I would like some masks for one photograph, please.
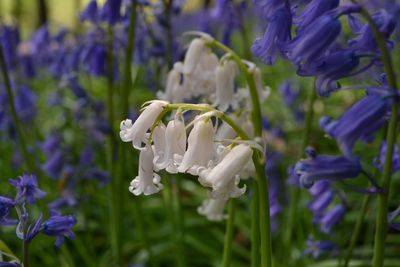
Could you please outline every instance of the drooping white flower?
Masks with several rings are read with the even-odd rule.
[[[245,188],[238,188],[237,186],[240,180],[238,176],[244,166],[251,158],[253,151],[248,145],[244,144],[239,144],[229,151],[225,156],[214,168],[200,171],[199,182],[204,186],[212,187],[212,191],[210,195],[212,198],[231,197],[238,197],[245,192]]]
[[[164,108],[169,102],[155,100],[157,101],[152,101],[149,105],[144,108],[144,110],[133,124],[131,120],[128,119],[121,122],[120,127],[120,137],[122,141],[127,142],[132,141],[134,147],[139,150],[143,148],[142,144],[146,142],[146,132],[151,128],[159,114],[161,113]]]
[[[188,140],[188,148],[184,155],[181,163],[177,170],[180,172],[187,172],[193,175],[198,175],[199,168],[209,166],[212,161],[214,154],[215,149],[214,142],[214,129],[211,120],[207,120],[200,120],[195,123],[193,128],[189,135]]]
[[[164,187],[160,182],[160,176],[156,173],[154,173],[153,158],[154,154],[150,145],[146,145],[140,152],[139,161],[139,171],[138,175],[132,180],[129,187],[129,191],[135,195],[141,195],[139,194],[149,195],[154,194],[160,191]]]
[[[236,65],[234,61],[230,60],[226,60],[215,69],[216,88],[216,92],[214,101],[213,105],[218,106],[219,110],[226,111],[229,107],[233,99],[234,91],[234,83],[236,71]]]
[[[165,123],[160,122],[154,129],[152,137],[153,143],[153,147],[152,145],[154,156],[157,157],[162,157],[164,153],[165,149],[165,136],[166,128],[164,124]]]
[[[226,205],[228,199],[226,198],[216,199],[212,198],[208,198],[204,200],[202,204],[197,210],[199,214],[206,216],[208,220],[213,221],[221,221],[227,217],[224,213],[224,209]]]
[[[178,62],[174,64],[174,68],[168,73],[165,92],[160,92],[162,91],[157,92],[157,97],[160,99],[165,100],[171,103],[178,103],[183,102],[184,98],[190,98],[189,91],[184,88],[184,87],[181,83],[181,71],[183,67],[181,62]]]
[[[186,149],[186,132],[184,123],[180,117],[180,115],[176,115],[174,119],[169,122],[166,128],[165,137],[165,149],[163,157],[154,157],[154,163],[157,170],[164,169],[171,173],[177,173],[178,171],[177,169]]]
[[[185,74],[189,74],[193,72],[196,66],[197,65],[206,49],[206,46],[204,40],[200,38],[196,38],[192,40],[186,53],[183,68],[183,73]]]

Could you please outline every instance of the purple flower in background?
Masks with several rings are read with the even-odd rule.
[[[17,63],[18,59],[17,58],[17,49],[18,45],[20,42],[20,33],[18,27],[11,25],[7,26],[4,26],[0,27],[0,45],[2,46],[5,60],[7,66],[9,70],[15,70]]]
[[[83,21],[89,21],[93,23],[97,22],[98,18],[98,8],[97,1],[95,0],[91,0],[87,5],[84,10],[80,13],[80,20]]]
[[[311,235],[307,240],[307,248],[304,253],[310,256],[315,259],[319,259],[323,254],[330,252],[330,253],[338,247],[331,241],[327,240],[315,240]]]
[[[333,121],[328,117],[321,118],[320,125],[322,129],[336,140],[343,153],[347,156],[351,156],[353,147],[357,140],[362,140],[366,142],[370,142],[373,140],[375,132],[382,127],[389,111],[390,105],[390,101],[387,99],[375,94],[371,94],[363,98],[357,102],[349,109],[337,120]]]
[[[35,203],[37,199],[39,199],[43,198],[46,194],[46,193],[39,189],[36,176],[32,174],[33,175],[24,174],[23,176],[19,176],[18,179],[12,180],[14,179],[10,179],[9,182],[11,185],[17,189],[17,194],[15,198],[16,205],[17,204],[22,204],[24,203],[33,204]]]
[[[11,199],[7,197],[0,196],[0,225],[10,225],[15,224],[18,222],[15,220],[9,219],[8,217],[11,210],[12,209],[14,208],[15,204],[15,202]]]
[[[379,169],[382,173],[385,160],[385,159],[387,147],[386,141],[383,141],[380,150],[379,158],[375,159],[375,164]],[[392,173],[394,173],[400,170],[400,158],[398,145],[395,145],[393,154],[392,165]]]
[[[17,111],[19,119],[20,119],[25,122],[32,121],[36,114],[36,109],[37,95],[28,87],[24,85],[19,85],[15,87],[15,107]]]
[[[58,210],[62,208],[69,207],[69,208],[74,207],[75,207],[78,205],[78,201],[75,196],[70,193],[67,191],[65,191],[61,197],[53,201],[48,204],[48,208],[52,210]]]
[[[323,216],[319,222],[321,231],[325,233],[329,233],[333,230],[331,229],[340,222],[344,216],[347,209],[346,208],[343,204],[340,204],[330,210]]]
[[[285,104],[290,107],[291,106],[293,105],[299,96],[299,90],[294,89],[293,87],[293,83],[289,80],[287,80],[279,86],[279,91],[283,98]]]
[[[302,13],[298,16],[294,18],[294,23],[295,25],[296,23],[298,32],[300,31],[313,22],[320,16],[326,12],[332,9],[337,7],[339,4],[339,0],[312,0],[302,11]]]
[[[278,55],[279,51],[278,44],[288,42],[291,38],[291,29],[292,17],[290,8],[288,5],[284,5],[282,8],[278,9],[270,20],[264,35],[263,38],[257,38],[254,42],[251,49],[253,54],[266,64],[270,65],[274,64]]]
[[[101,20],[107,22],[111,25],[113,25],[121,20],[121,12],[120,12],[122,0],[107,0],[104,5],[100,10],[100,16]]]
[[[87,99],[88,96],[86,92],[82,86],[80,84],[77,75],[71,74],[73,75],[68,75],[67,80],[69,87],[74,94],[77,98]]]
[[[340,180],[357,177],[362,171],[361,163],[356,159],[352,158],[348,158],[341,156],[336,156],[318,155],[314,149],[308,147],[305,151],[309,158],[298,161],[295,166],[295,172],[300,178],[300,182],[303,187],[308,188],[312,187],[315,182],[324,179],[333,181]]]
[[[8,262],[0,261],[0,267],[21,267],[21,265],[16,262]]]
[[[66,237],[70,239],[74,239],[75,235],[72,231],[73,226],[77,223],[76,217],[72,215],[63,216],[57,211],[51,211],[51,217],[45,221],[41,225],[40,232],[50,236],[55,236],[56,238],[55,246],[60,247],[64,241]]]
[[[65,158],[64,157],[64,153],[60,150],[59,150],[49,157],[48,158],[47,162],[43,165],[42,169],[44,170],[47,175],[54,179],[56,179],[60,178],[60,175],[64,167],[64,162]]]

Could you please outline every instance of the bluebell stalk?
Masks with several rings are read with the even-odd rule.
[[[296,174],[300,177],[300,183],[303,187],[307,188],[311,188],[316,181],[323,180],[325,179],[334,181],[352,178],[355,178],[362,173],[362,168],[359,160],[352,158],[348,158],[341,156],[334,156],[318,155],[315,150],[311,148],[307,148],[305,152],[308,156],[308,159],[300,160],[295,166],[295,170]]]
[[[362,140],[368,142],[372,141],[375,133],[377,131],[382,127],[388,115],[390,107],[390,100],[374,93],[363,98],[356,103],[337,120],[333,121],[328,117],[321,118],[320,125],[324,131],[336,140],[341,150],[346,156],[351,157],[354,144],[359,140]]]

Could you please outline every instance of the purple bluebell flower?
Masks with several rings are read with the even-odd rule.
[[[279,53],[278,44],[288,42],[291,38],[291,29],[292,17],[290,8],[288,5],[284,5],[282,8],[278,9],[270,20],[265,32],[263,38],[257,38],[254,42],[251,49],[253,54],[266,64],[270,65],[274,64]]]
[[[333,250],[337,249],[337,248],[336,244],[331,241],[327,240],[316,240],[312,237],[310,236],[307,240],[307,248],[304,253],[310,256],[315,259],[319,259],[323,254],[328,253],[332,253]]]
[[[41,226],[40,232],[50,236],[55,236],[56,238],[55,246],[60,247],[66,238],[74,239],[75,235],[72,231],[73,226],[77,223],[76,217],[72,215],[61,216],[60,212],[56,211],[51,211],[51,217],[42,223]]]
[[[309,64],[301,66],[297,71],[298,76],[316,76],[315,86],[320,96],[329,96],[329,94],[339,89],[341,85],[336,81],[342,78],[355,75],[366,70],[371,67],[373,61],[357,71],[355,71],[360,62],[360,56],[350,50],[340,50],[327,55],[325,55]]]
[[[380,151],[379,158],[375,159],[375,164],[379,169],[382,173],[385,160],[385,159],[387,147],[386,141],[383,141],[381,146]],[[400,157],[398,145],[396,144],[394,148],[394,150],[392,162],[392,173],[395,173],[400,170]]]
[[[333,181],[340,180],[357,177],[362,171],[362,168],[359,160],[352,158],[348,158],[341,156],[336,156],[318,155],[314,149],[308,147],[305,151],[309,158],[298,161],[295,166],[295,170],[296,174],[300,177],[300,182],[303,187],[308,188],[312,187],[315,182],[324,179]]]
[[[60,178],[61,172],[63,171],[64,167],[64,161],[65,159],[64,154],[61,150],[57,150],[55,153],[48,158],[46,163],[42,166],[42,168],[47,175],[54,179],[56,179]]]
[[[102,76],[106,75],[107,71],[107,51],[104,45],[98,44],[94,44],[92,48],[88,66],[88,69],[89,73],[95,76]]]
[[[9,182],[11,185],[17,189],[17,194],[15,198],[16,205],[17,204],[22,204],[24,203],[33,204],[39,199],[43,198],[46,194],[46,193],[39,189],[36,176],[32,174],[33,175],[24,174],[23,176],[19,176],[18,179],[10,179]]]
[[[261,16],[265,19],[268,19],[272,17],[279,8],[286,4],[286,1],[280,0],[253,0],[254,6],[257,11],[260,12]]]
[[[84,10],[80,13],[80,20],[83,21],[89,21],[93,23],[97,22],[98,18],[98,8],[97,1],[95,0],[91,0],[87,5]]]
[[[378,50],[377,44],[375,40],[375,37],[369,24],[365,24],[360,30],[359,28],[358,37],[352,40],[350,40],[349,45],[352,49],[359,51],[366,52],[377,52]],[[372,15],[372,17],[378,28],[385,38],[388,39],[394,30],[395,28],[395,23],[393,18],[386,10],[382,10]],[[391,41],[387,40],[389,46],[391,46]]]
[[[61,138],[60,134],[56,133],[48,136],[44,142],[40,146],[42,150],[46,155],[47,156],[52,156],[60,147],[61,142]]]
[[[2,46],[6,64],[8,69],[11,70],[15,70],[17,63],[18,59],[17,58],[17,49],[18,45],[20,42],[20,33],[18,27],[11,25],[6,25],[8,26],[4,26],[0,27],[0,45]]]
[[[297,65],[304,61],[307,64],[317,59],[326,52],[326,51],[334,42],[341,32],[341,24],[337,17],[346,14],[360,11],[359,6],[352,5],[350,6],[340,6],[327,12],[323,15],[319,17],[311,24],[306,27],[290,42],[281,44],[281,49],[290,61]]]
[[[320,226],[320,230],[325,233],[331,233],[332,229],[336,225],[341,221],[345,214],[347,209],[345,205],[341,204],[340,204],[330,210],[326,213],[324,215],[319,222]]]
[[[0,267],[21,267],[21,265],[19,263],[15,262],[8,262],[0,261]]]
[[[300,31],[313,22],[320,16],[326,12],[332,9],[337,7],[339,4],[339,0],[312,0],[302,11],[302,13],[298,16],[294,18],[294,22],[297,26],[297,30]]]
[[[399,216],[400,212],[400,206],[395,210],[393,211],[388,214],[388,222],[390,227],[398,231],[400,231],[400,223],[396,223],[395,221],[398,216]]]
[[[15,202],[11,199],[7,197],[0,196],[0,225],[10,225],[15,224],[18,222],[15,220],[13,220],[9,218],[8,219],[10,211],[14,208],[15,204]]]
[[[366,142],[372,141],[375,133],[378,130],[382,127],[388,114],[390,107],[390,101],[387,99],[375,94],[371,94],[363,98],[357,102],[349,109],[337,120],[333,121],[328,117],[321,118],[320,125],[322,129],[336,140],[343,153],[347,156],[351,156],[353,147],[357,140],[362,140]]]
[[[24,85],[17,85],[19,86],[14,86],[15,90],[15,107],[17,111],[19,118],[20,119],[25,122],[32,121],[36,114],[36,108],[37,96],[28,86]]]
[[[48,204],[48,208],[52,210],[58,210],[62,208],[69,207],[69,208],[74,207],[75,207],[78,205],[78,201],[76,197],[71,193],[70,193],[67,191],[65,191],[61,197],[53,201]]]
[[[107,0],[104,5],[100,10],[100,14],[99,15],[101,20],[113,25],[121,20],[121,6],[122,0]]]
[[[288,80],[287,80],[279,86],[279,91],[281,95],[283,98],[285,104],[290,107],[292,105],[293,105],[299,96],[299,90],[294,89],[292,81]]]
[[[87,99],[88,96],[85,90],[81,85],[79,82],[77,75],[73,74],[67,76],[67,82],[71,90],[77,98]]]

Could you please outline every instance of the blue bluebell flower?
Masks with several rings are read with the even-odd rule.
[[[9,182],[11,185],[17,189],[17,193],[15,199],[16,204],[22,204],[24,203],[33,204],[39,199],[43,198],[46,194],[46,193],[39,189],[36,176],[32,174],[32,175],[25,174],[23,175],[18,177],[18,179],[10,179]]]
[[[320,226],[320,230],[325,233],[331,233],[332,229],[336,225],[341,221],[345,214],[347,209],[345,205],[341,204],[340,204],[330,210],[323,216],[319,222]]]
[[[323,254],[330,253],[336,249],[337,249],[337,245],[331,241],[329,240],[316,240],[312,237],[310,235],[307,240],[307,247],[305,251],[305,255],[308,255],[315,259],[319,259]]]
[[[380,149],[380,153],[378,158],[374,160],[376,161],[374,163],[382,173],[383,170],[383,165],[384,167],[386,153],[387,147],[386,141],[383,141]],[[392,173],[395,173],[400,170],[400,157],[398,145],[396,144],[394,148],[392,163]]]
[[[10,262],[0,261],[0,267],[21,267],[21,265],[19,263],[15,262]]]
[[[18,223],[16,222],[18,221],[9,218],[10,211],[14,208],[15,204],[14,200],[11,199],[7,197],[0,196],[0,225],[10,225]]]
[[[287,80],[279,86],[279,91],[282,97],[283,97],[284,103],[288,106],[289,106],[293,105],[298,98],[299,96],[299,90],[295,90],[297,89],[293,88],[293,84],[292,81],[288,80]]]
[[[330,180],[334,181],[357,177],[362,171],[361,165],[358,159],[352,158],[348,158],[341,156],[336,156],[318,155],[314,149],[308,147],[305,151],[309,158],[298,161],[295,166],[295,170],[296,174],[300,177],[300,182],[303,187],[308,188],[312,187],[315,182],[321,180]]]
[[[288,42],[291,38],[291,29],[292,17],[290,8],[288,5],[284,5],[282,8],[278,9],[270,20],[264,35],[263,38],[257,38],[254,42],[251,49],[253,54],[266,64],[270,65],[274,64],[279,53],[278,44]]]
[[[57,150],[54,154],[49,157],[48,157],[47,161],[43,164],[42,168],[45,173],[49,176],[54,179],[59,179],[64,168],[64,163],[65,159],[64,154],[61,150]]]
[[[363,98],[357,102],[341,116],[338,120],[334,121],[328,117],[321,118],[320,123],[321,128],[328,134],[335,139],[343,153],[347,156],[352,156],[352,149],[357,140],[361,140],[365,142],[370,142],[373,140],[375,132],[380,129],[383,125],[390,109],[390,101],[387,99],[375,94],[371,94]]]
[[[363,52],[378,52],[378,49],[376,41],[370,25],[366,23],[357,33],[358,37],[354,39],[349,41],[349,45],[352,49]],[[387,41],[388,46],[392,46],[391,42],[388,40],[395,28],[395,23],[393,18],[386,10],[382,10],[372,15],[372,17],[377,26],[379,30]]]
[[[36,108],[37,96],[28,86],[24,85],[19,85],[15,87],[15,107],[17,111],[19,119],[23,120],[21,121],[28,122],[33,120],[33,119],[36,115]]]
[[[101,9],[99,15],[101,20],[113,25],[121,20],[121,8],[122,0],[107,0]]]
[[[95,0],[91,0],[87,5],[84,10],[80,13],[80,20],[83,21],[89,21],[93,23],[97,22],[98,18],[98,8],[97,1]]]
[[[72,215],[61,216],[60,212],[56,211],[51,211],[51,217],[45,221],[41,225],[40,232],[47,235],[56,237],[55,247],[60,247],[66,238],[73,239],[75,236],[72,230],[73,226],[77,223],[76,217]]]
[[[320,16],[326,12],[338,6],[340,1],[338,0],[312,0],[302,11],[302,13],[298,16],[294,18],[294,22],[297,26],[298,33],[300,31],[313,22]]]
[[[261,13],[261,15],[264,19],[268,19],[272,17],[279,8],[286,4],[286,1],[280,0],[253,0],[254,6],[257,11]]]
[[[77,75],[73,74],[71,74],[66,77],[69,87],[73,93],[77,98],[87,99],[88,97],[88,96],[85,90],[81,85],[79,82]]]
[[[67,191],[64,191],[61,197],[53,201],[48,204],[48,208],[51,210],[59,210],[63,208],[67,208],[76,207],[78,204],[78,199],[71,193]]]
[[[17,27],[13,25],[8,25],[0,27],[0,44],[2,47],[5,60],[8,69],[11,71],[15,70],[18,60],[17,55],[17,51],[18,45],[20,42],[20,33],[18,27]]]
[[[341,24],[337,17],[342,15],[360,11],[359,6],[352,5],[350,6],[340,6],[327,12],[319,17],[311,24],[306,27],[291,41],[280,45],[281,49],[289,60],[298,65],[302,62],[309,63],[317,59],[326,52],[328,48],[332,45],[341,32]]]
[[[315,83],[316,89],[320,96],[329,96],[329,94],[341,88],[337,80],[358,74],[366,70],[373,65],[373,61],[360,69],[356,71],[356,68],[359,66],[362,55],[358,55],[354,52],[350,50],[340,50],[323,56],[309,64],[301,66],[297,71],[297,74],[301,76],[316,76],[316,80]]]

